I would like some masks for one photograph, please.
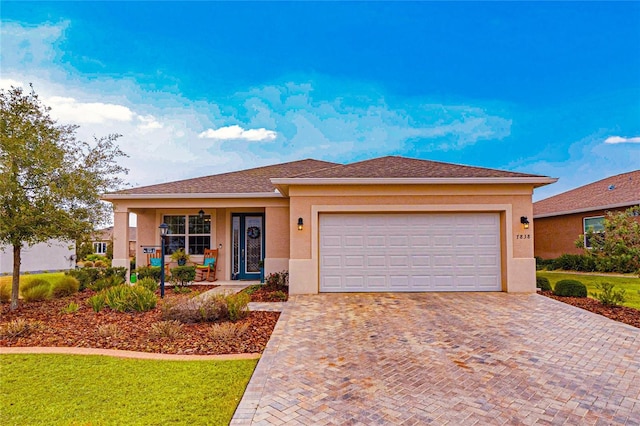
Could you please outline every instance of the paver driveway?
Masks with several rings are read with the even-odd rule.
[[[331,294],[291,297],[232,421],[234,425],[251,424],[430,424],[640,424],[640,330],[538,295],[517,295],[501,293],[432,293],[428,294]]]

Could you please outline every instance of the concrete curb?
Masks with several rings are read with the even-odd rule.
[[[122,358],[156,360],[179,361],[210,361],[258,359],[262,356],[256,353],[242,354],[200,355],[169,354],[140,352],[121,350],[70,347],[0,347],[0,354],[54,354],[77,355],[89,355],[108,356]]]

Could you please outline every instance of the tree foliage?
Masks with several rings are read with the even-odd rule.
[[[128,171],[117,163],[117,159],[125,155],[115,143],[120,135],[114,134],[94,139],[92,143],[78,141],[75,134],[78,126],[57,124],[49,115],[50,108],[44,105],[33,90],[26,92],[19,88],[13,87],[9,90],[0,90],[0,243],[12,245],[14,257],[12,304],[12,309],[17,308],[17,292],[20,267],[20,250],[23,244],[31,245],[54,238],[75,240],[93,231],[95,225],[106,222],[110,214],[110,207],[100,200],[100,194],[115,190],[123,184],[122,176]]]
[[[640,206],[635,206],[621,212],[608,212],[603,220],[604,232],[596,233],[589,231],[586,235],[592,248],[585,249],[585,253],[594,258],[596,263],[596,269],[603,272],[640,273]],[[576,246],[584,248],[584,237],[582,234],[576,242]]]

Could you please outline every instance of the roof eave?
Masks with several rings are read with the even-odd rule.
[[[577,209],[555,212],[546,213],[540,214],[534,214],[533,218],[536,219],[574,214],[617,208],[626,207],[630,207],[640,205],[640,199],[635,201],[631,201],[612,204],[600,206],[596,206]]]
[[[213,199],[236,199],[259,198],[283,198],[282,194],[278,192],[260,192],[258,193],[172,193],[150,194],[138,194],[132,193],[128,194],[118,193],[109,193],[102,195],[101,199],[105,201],[118,200],[143,199]]]

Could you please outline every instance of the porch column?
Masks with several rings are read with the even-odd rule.
[[[130,275],[129,266],[130,268],[129,257],[129,210],[125,207],[119,208],[121,207],[116,206],[114,214],[113,248],[113,254],[112,267],[127,267],[127,272],[126,277],[128,281]]]

